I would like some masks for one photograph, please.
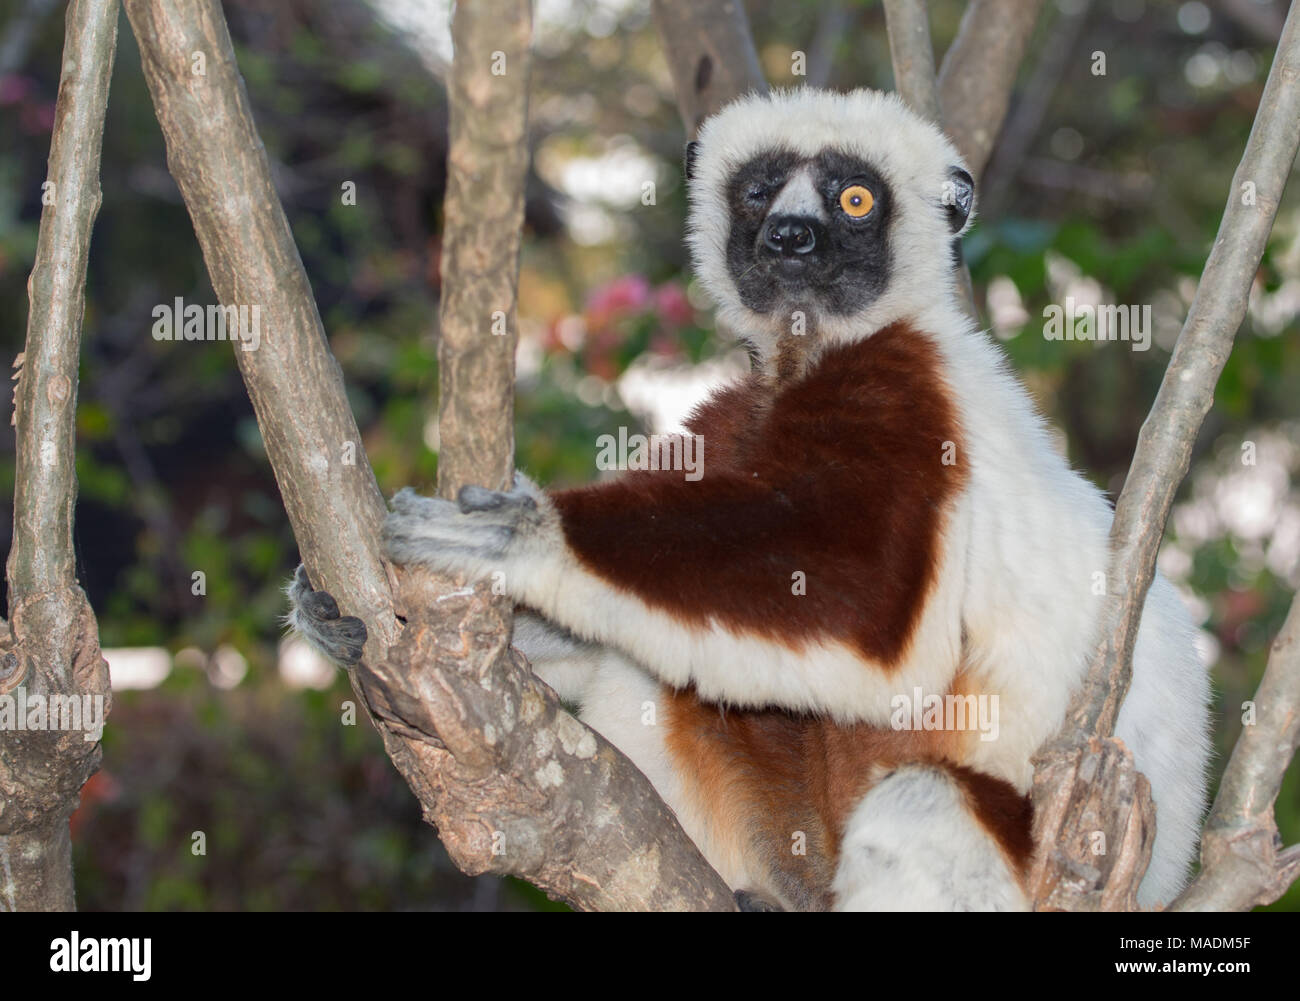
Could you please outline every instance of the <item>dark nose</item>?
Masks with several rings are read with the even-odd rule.
[[[806,254],[815,248],[815,238],[812,220],[801,217],[788,215],[779,215],[769,218],[765,224],[762,237],[763,243],[769,250],[786,256]]]

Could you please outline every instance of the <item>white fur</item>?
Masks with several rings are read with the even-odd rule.
[[[923,765],[900,768],[873,787],[852,813],[841,848],[841,860],[833,885],[836,909],[852,911],[1011,911],[1028,909],[1028,901],[1002,855],[964,803],[962,792],[946,773]]]
[[[805,167],[796,171],[783,187],[769,208],[768,215],[785,214],[812,217],[826,222],[827,215],[823,201],[815,187],[810,169]]]
[[[997,741],[971,743],[972,763],[1027,789],[1032,776],[1031,754],[1060,727],[1071,692],[1080,683],[1094,648],[1101,600],[1094,592],[1094,574],[1106,572],[1111,508],[1102,495],[1057,454],[1026,390],[1008,370],[1000,350],[958,310],[941,193],[951,167],[962,163],[954,148],[937,130],[910,113],[896,96],[864,91],[843,95],[803,89],[741,99],[710,119],[702,128],[691,197],[691,244],[701,282],[719,303],[720,318],[764,347],[781,335],[784,318],[758,316],[742,306],[726,265],[725,249],[730,223],[723,186],[730,171],[762,150],[780,146],[808,156],[831,144],[872,161],[890,185],[896,205],[889,236],[895,260],[889,288],[864,312],[848,319],[820,316],[817,329],[830,340],[860,338],[896,319],[908,319],[937,339],[960,410],[971,471],[969,535],[948,540],[966,549],[965,584],[961,608],[974,675],[982,689],[1000,696],[1001,734]],[[1157,810],[1157,835],[1152,860],[1138,898],[1144,905],[1169,900],[1182,885],[1196,846],[1208,757],[1208,677],[1195,652],[1191,619],[1167,581],[1157,575],[1148,599],[1134,654],[1134,679],[1116,728],[1151,783]]]
[[[787,645],[721,625],[699,627],[649,605],[584,568],[564,543],[529,547],[467,570],[483,578],[499,568],[510,594],[585,640],[616,647],[673,688],[693,686],[702,699],[750,709],[778,704],[795,710],[829,715],[846,724],[863,720],[888,726],[893,696],[920,686],[925,692],[944,692],[960,660],[960,603],[963,586],[963,548],[952,547],[909,650],[890,673],[843,644],[832,642]]]
[[[750,340],[766,359],[789,326],[785,314],[758,314],[743,305],[726,263],[726,248],[731,222],[725,190],[731,172],[757,154],[777,147],[810,157],[830,145],[871,162],[890,184],[894,203],[889,242],[895,262],[889,287],[867,310],[848,319],[824,315],[815,317],[817,328],[834,336],[858,338],[895,320],[909,316],[917,304],[951,300],[955,287],[951,263],[951,234],[943,203],[952,167],[965,167],[959,153],[937,129],[912,114],[897,96],[863,89],[843,95],[801,87],[740,98],[707,120],[700,129],[689,201],[688,237],[699,282],[718,305],[718,322]]]

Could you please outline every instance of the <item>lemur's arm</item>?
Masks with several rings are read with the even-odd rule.
[[[391,559],[483,579],[493,575],[507,593],[578,636],[623,650],[671,685],[694,684],[702,697],[745,705],[771,705],[835,711],[864,694],[864,686],[887,682],[886,669],[905,647],[924,604],[937,536],[933,506],[901,511],[894,503],[867,508],[871,487],[849,471],[826,467],[820,474],[788,469],[782,477],[722,471],[691,482],[672,472],[634,473],[617,480],[548,497],[521,475],[509,493],[466,487],[457,502],[421,497],[408,489],[397,494],[383,533]]]

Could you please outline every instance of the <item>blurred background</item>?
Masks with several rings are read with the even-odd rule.
[[[156,303],[215,301],[185,208],[169,173],[131,30],[122,17],[103,151],[103,200],[91,251],[80,384],[77,537],[79,577],[96,611],[116,690],[103,761],[72,821],[81,909],[531,909],[556,906],[520,882],[462,877],[451,865],[369,724],[343,725],[347,678],[284,637],[282,586],[299,557],[229,344],[156,342],[150,334]],[[1285,14],[1285,0],[1048,0],[980,196],[980,220],[965,244],[981,308],[1076,464],[1115,497],[1215,233]],[[530,117],[532,150],[520,284],[518,462],[545,484],[574,485],[595,478],[596,436],[623,426],[670,431],[708,388],[745,370],[745,356],[717,337],[683,250],[682,132],[671,78],[644,0],[538,0]],[[450,6],[448,0],[228,0],[224,5],[261,134],[381,489],[432,486],[437,465],[436,350]],[[1293,177],[1160,559],[1196,614],[1215,681],[1216,747],[1230,750],[1300,572],[1300,187]],[[21,350],[62,47],[64,5],[50,0],[0,0],[0,346],[9,361]],[[773,84],[892,87],[882,10],[876,0],[746,2],[764,69]],[[1152,348],[1043,338],[1044,306],[1073,301],[1151,306]],[[1276,809],[1285,840],[1300,841],[1300,768],[1293,767]],[[964,3],[930,0],[934,43],[940,54],[956,32]],[[13,434],[0,435],[0,499],[13,496]],[[0,513],[0,548],[7,550],[11,511]],[[194,832],[206,833],[206,856],[191,854]],[[1300,886],[1274,907],[1300,909]],[[356,184],[355,206],[339,197],[347,181]],[[794,77],[795,52],[804,53],[807,76]]]

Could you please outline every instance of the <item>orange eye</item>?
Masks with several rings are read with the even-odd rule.
[[[840,196],[840,206],[845,213],[854,218],[863,218],[872,210],[874,198],[871,192],[865,187],[861,185],[851,185],[843,190]]]

